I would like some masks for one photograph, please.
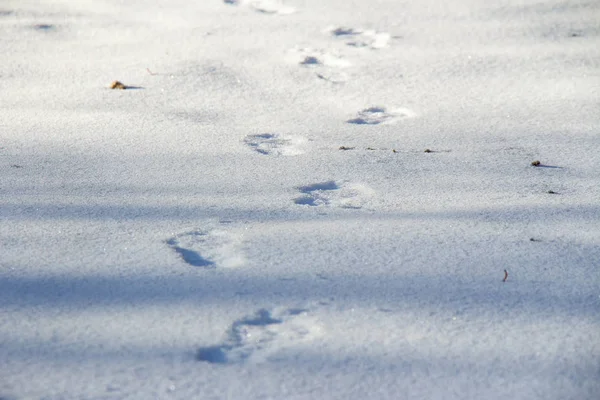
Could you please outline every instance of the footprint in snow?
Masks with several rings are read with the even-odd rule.
[[[295,13],[296,9],[292,7],[284,5],[283,2],[274,0],[224,0],[224,3],[237,6],[242,5],[246,5],[252,9],[258,12],[266,14],[285,15]]]
[[[392,124],[400,120],[414,117],[415,113],[410,110],[403,108],[389,110],[384,107],[371,107],[360,111],[355,118],[346,121],[352,124],[369,125],[388,124]]]
[[[302,195],[294,200],[295,204],[299,205],[317,207],[334,207],[354,209],[359,209],[367,205],[374,195],[374,190],[364,184],[356,183],[338,183],[334,181],[327,181],[303,186],[297,188]]]
[[[348,46],[357,47],[364,47],[374,49],[379,49],[387,47],[392,36],[388,33],[371,30],[367,30],[342,27],[336,27],[327,29],[328,32],[335,37],[345,40]]]
[[[304,148],[307,142],[306,138],[299,136],[286,135],[267,133],[257,134],[249,135],[244,138],[244,143],[257,152],[264,155],[283,156],[293,156],[305,153]]]
[[[172,237],[166,241],[166,244],[172,248],[180,257],[184,262],[194,267],[211,268],[223,267],[224,268],[234,268],[244,265],[246,261],[244,254],[241,248],[242,244],[241,235],[236,234],[231,231],[218,227],[214,228],[201,229],[185,232]]]
[[[333,52],[320,49],[304,48],[295,48],[289,51],[289,58],[294,62],[296,62],[300,65],[306,67],[314,67],[323,66],[341,68],[348,67],[352,65],[349,61],[345,59],[340,55]]]
[[[314,71],[317,76],[321,79],[329,81],[333,83],[342,83],[348,81],[348,76],[342,69],[352,66],[352,63],[337,53],[320,49],[304,48],[294,48],[289,51],[287,58],[291,63],[297,64],[304,68]]]
[[[282,352],[292,350],[296,347],[300,353],[304,345],[317,337],[322,336],[322,328],[316,319],[309,314],[309,310],[301,309],[288,309],[280,311],[274,310],[260,309],[253,315],[235,321],[228,330],[226,338],[223,343],[215,346],[201,347],[196,354],[196,360],[210,363],[225,364],[247,362],[258,363],[277,359]]]

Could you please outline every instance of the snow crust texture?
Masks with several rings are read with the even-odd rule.
[[[4,0],[0,6],[0,400],[54,399],[381,399],[598,400],[600,384],[600,3],[582,0],[433,1],[261,0],[52,1]]]

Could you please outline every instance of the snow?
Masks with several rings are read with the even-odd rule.
[[[598,399],[600,385],[600,6],[590,1],[350,1],[334,0],[156,1],[6,0],[0,3],[0,169],[0,399],[35,399]],[[108,89],[115,79],[132,88],[124,90]]]

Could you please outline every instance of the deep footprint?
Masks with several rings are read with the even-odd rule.
[[[198,252],[191,249],[185,248],[180,246],[178,237],[174,237],[166,241],[167,244],[174,249],[187,264],[197,267],[211,268],[215,268],[215,263],[205,258]],[[186,235],[202,235],[202,233],[198,232],[191,232]]]
[[[358,183],[338,183],[334,181],[326,181],[303,186],[296,188],[303,195],[294,199],[294,203],[298,205],[316,207],[326,207],[328,206],[351,209],[359,209],[368,204],[373,196],[375,192],[366,185]]]
[[[170,246],[181,258],[184,262],[194,267],[211,268],[223,267],[226,268],[233,268],[241,266],[246,262],[244,254],[241,248],[242,241],[239,237],[227,231],[217,228],[213,229],[197,230],[183,233],[166,240],[166,244]]]
[[[413,117],[416,115],[410,110],[401,108],[399,109],[389,110],[384,107],[371,107],[363,110],[358,113],[357,117],[346,121],[346,122],[351,124],[366,125],[393,124],[399,120]]]
[[[319,49],[305,48],[294,48],[289,51],[289,57],[290,61],[295,62],[302,66],[309,67],[319,67],[326,66],[324,67],[343,68],[348,67],[352,65],[352,63],[344,58],[342,56],[332,52]]]
[[[306,69],[314,73],[318,78],[335,84],[344,83],[349,80],[349,75],[342,70],[352,66],[352,63],[337,53],[320,49],[297,47],[289,50],[286,58],[290,63],[297,64]]]
[[[322,335],[321,325],[308,315],[308,309],[289,309],[279,312],[263,309],[258,310],[254,315],[235,321],[228,330],[226,340],[221,345],[202,347],[196,351],[196,360],[217,364],[238,363],[251,361],[256,362],[267,361],[279,352],[299,345]]]
[[[304,148],[307,142],[306,138],[299,136],[284,135],[269,133],[259,134],[249,135],[244,138],[244,143],[257,152],[264,155],[283,156],[293,156],[305,153]]]
[[[366,30],[344,27],[330,28],[329,31],[335,37],[346,39],[346,45],[354,47],[367,47],[373,49],[379,49],[388,47],[391,36],[389,33],[379,32],[372,30]]]

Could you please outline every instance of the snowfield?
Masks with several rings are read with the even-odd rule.
[[[600,3],[586,0],[420,1],[378,0],[156,0],[2,0],[0,10],[0,400],[49,399],[485,399],[596,400],[600,396]],[[109,89],[114,80],[124,83],[126,90]]]

